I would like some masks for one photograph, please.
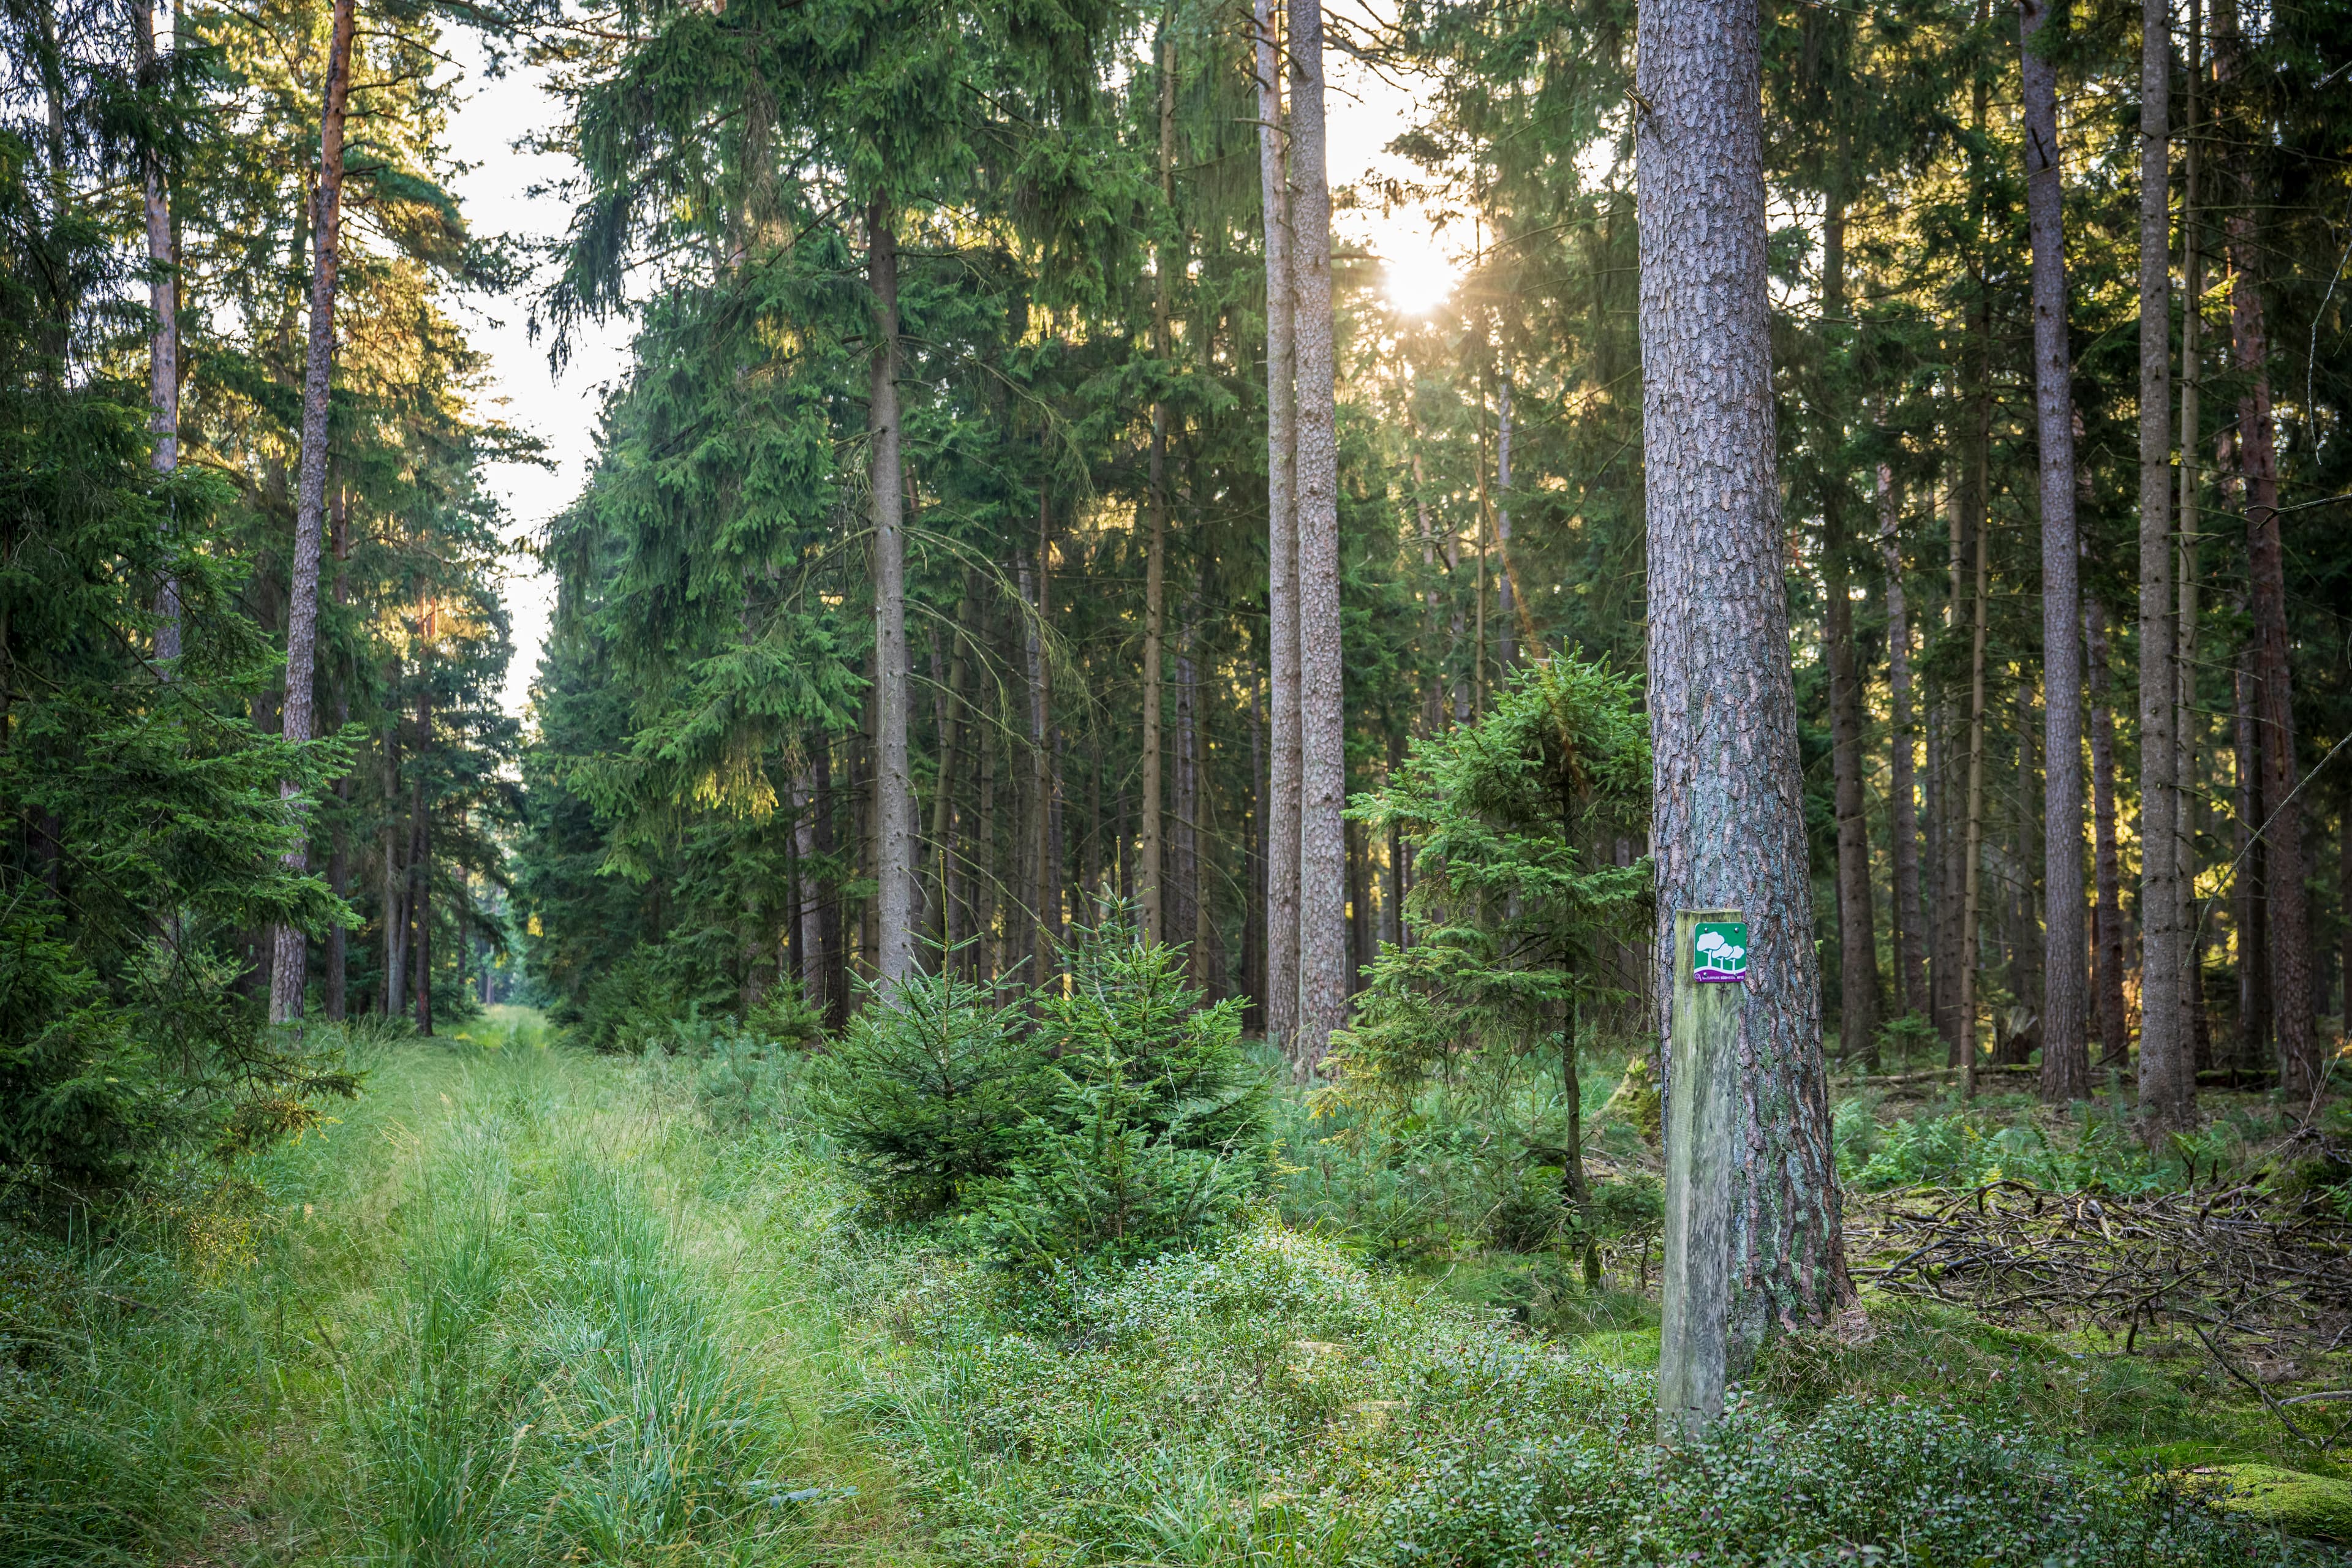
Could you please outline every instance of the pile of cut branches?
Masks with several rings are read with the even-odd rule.
[[[2273,1386],[2303,1381],[2352,1341],[2352,1224],[2332,1206],[2315,1201],[2283,1201],[2254,1184],[2133,1196],[2053,1192],[2006,1178],[1967,1190],[1920,1189],[1847,1197],[1845,1226],[1853,1275],[1887,1291],[1963,1307],[1994,1324],[2103,1335],[2122,1353],[2135,1353],[2161,1331],[2185,1329],[2227,1374],[2254,1393],[2292,1432],[2323,1447],[2337,1440],[2317,1431],[2319,1411],[2291,1408],[2352,1401],[2352,1388],[2280,1396]]]

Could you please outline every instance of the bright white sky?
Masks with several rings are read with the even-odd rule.
[[[469,315],[473,341],[490,359],[488,397],[509,422],[542,438],[554,468],[498,464],[486,471],[488,485],[505,502],[512,533],[533,538],[581,489],[592,460],[603,388],[626,365],[627,323],[616,321],[582,334],[561,378],[551,374],[545,341],[530,342],[522,300],[484,300]],[[518,68],[499,80],[481,78],[479,52],[468,36],[451,36],[451,51],[475,83],[473,96],[452,120],[449,145],[475,167],[454,185],[475,231],[546,240],[568,226],[570,209],[559,199],[530,195],[531,186],[553,184],[572,171],[569,158],[518,152],[515,142],[553,117],[540,73]],[[1369,173],[1410,179],[1419,172],[1382,149],[1412,123],[1412,99],[1335,50],[1327,57],[1329,174],[1335,185],[1355,182]],[[1443,302],[1458,270],[1452,243],[1440,244],[1419,210],[1383,216],[1376,210],[1339,214],[1340,237],[1365,241],[1388,262],[1386,290],[1396,307],[1417,313]],[[523,716],[552,609],[553,583],[526,557],[516,556],[505,589],[514,625],[515,654],[501,702],[508,713]]]

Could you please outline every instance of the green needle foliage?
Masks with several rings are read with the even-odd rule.
[[[925,1217],[949,1211],[980,1182],[1008,1173],[1019,1150],[1019,1132],[1040,1066],[1022,1032],[1019,1000],[1006,1001],[947,972],[910,978],[859,1013],[838,1046],[814,1061],[810,1073],[810,1111],[839,1145],[877,1210],[895,1217]]]
[[[1405,903],[1413,940],[1407,946],[1384,945],[1370,972],[1357,1026],[1334,1045],[1335,1095],[1352,1108],[1402,1112],[1434,1077],[1479,1064],[1502,1067],[1538,1047],[1563,1041],[1577,1004],[1612,998],[1621,984],[1601,955],[1644,931],[1651,877],[1648,860],[1612,865],[1606,847],[1644,819],[1649,784],[1649,750],[1634,679],[1565,652],[1522,668],[1486,718],[1417,742],[1387,787],[1359,797],[1350,815],[1379,829],[1393,829],[1414,854],[1415,881]],[[1572,1079],[1574,1050],[1560,1045]]]
[[[1059,1275],[1190,1245],[1234,1223],[1270,1175],[1267,1079],[1241,1048],[1239,1001],[1208,1005],[1185,974],[1182,950],[1143,942],[1128,910],[1076,932],[1062,955],[1066,973],[1034,988],[985,990],[956,978],[953,965],[874,994],[838,1047],[811,1066],[808,1106],[878,1212],[897,1218],[947,1218],[975,1226],[990,1254],[1029,1275]]]

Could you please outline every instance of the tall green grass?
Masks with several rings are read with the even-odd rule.
[[[747,1188],[719,1178],[721,1158],[688,1098],[622,1064],[539,1049],[520,1020],[497,1021],[496,1046],[406,1041],[368,1047],[369,1093],[341,1125],[242,1168],[237,1194],[192,1194],[184,1215],[131,1215],[105,1239],[9,1233],[0,1344],[0,1562],[67,1566],[192,1560],[453,1565],[556,1563],[780,1564],[861,1555],[890,1520],[854,1493],[877,1490],[861,1460],[809,1414],[822,1403],[801,1321],[775,1311],[779,1279],[745,1267]],[[194,1247],[190,1229],[235,1232],[234,1246]]]

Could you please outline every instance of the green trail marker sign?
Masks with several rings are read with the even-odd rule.
[[[1745,922],[1721,921],[1698,921],[1690,950],[1690,979],[1698,984],[1745,984],[1748,969],[1748,930]]]

